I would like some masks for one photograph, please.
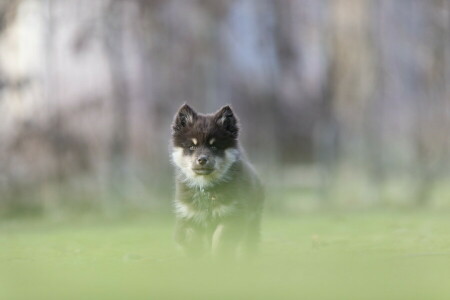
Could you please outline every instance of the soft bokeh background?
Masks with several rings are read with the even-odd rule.
[[[329,207],[356,208],[388,205],[450,207],[450,3],[446,0],[339,0],[335,1],[299,0],[170,1],[146,0],[1,0],[0,5],[0,207],[2,213],[57,213],[132,209],[169,212],[172,192],[172,174],[169,158],[170,124],[178,106],[186,101],[201,112],[211,112],[228,103],[232,104],[242,123],[242,142],[268,187],[268,210],[287,211],[308,211]]]
[[[9,299],[409,299],[449,299],[450,213],[450,0],[0,0],[0,299]],[[263,221],[261,254],[252,265],[216,265],[207,260],[190,262],[178,253],[172,240],[173,173],[169,153],[172,117],[184,101],[202,112],[212,112],[225,104],[231,104],[242,122],[241,140],[266,186],[267,201]]]

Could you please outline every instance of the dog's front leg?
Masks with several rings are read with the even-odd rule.
[[[193,257],[197,257],[203,255],[204,249],[203,232],[199,229],[184,220],[180,219],[176,221],[175,232],[175,240],[180,247],[187,256]]]

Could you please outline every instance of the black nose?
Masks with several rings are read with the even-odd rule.
[[[208,161],[208,159],[206,155],[203,155],[199,156],[197,160],[200,165],[205,165]]]

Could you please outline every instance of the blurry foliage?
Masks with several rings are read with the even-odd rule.
[[[2,193],[0,208],[39,206],[50,207],[58,206],[71,190],[70,199],[119,206],[124,204],[155,209],[170,206],[168,196],[172,191],[168,149],[172,116],[178,106],[186,101],[202,112],[214,112],[221,104],[231,103],[239,115],[242,126],[242,142],[269,187],[270,208],[292,207],[292,197],[278,202],[276,190],[281,189],[306,191],[299,203],[340,203],[342,199],[352,205],[364,203],[381,204],[392,203],[391,186],[400,186],[409,204],[425,204],[450,199],[449,194],[435,195],[449,180],[450,154],[449,133],[450,125],[450,5],[448,1],[304,0],[167,1],[11,0],[0,2],[0,189]]]

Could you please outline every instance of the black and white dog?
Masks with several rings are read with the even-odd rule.
[[[214,256],[227,257],[234,257],[240,249],[244,255],[251,255],[256,250],[260,233],[260,224],[263,202],[263,194],[262,187],[251,165],[244,158],[238,142],[238,120],[229,106],[224,106],[217,113],[204,115],[196,112],[189,106],[185,104],[178,110],[173,123],[173,145],[172,160],[176,170],[176,192],[175,207],[177,218],[175,234],[175,239],[188,255],[197,256],[209,248]]]

